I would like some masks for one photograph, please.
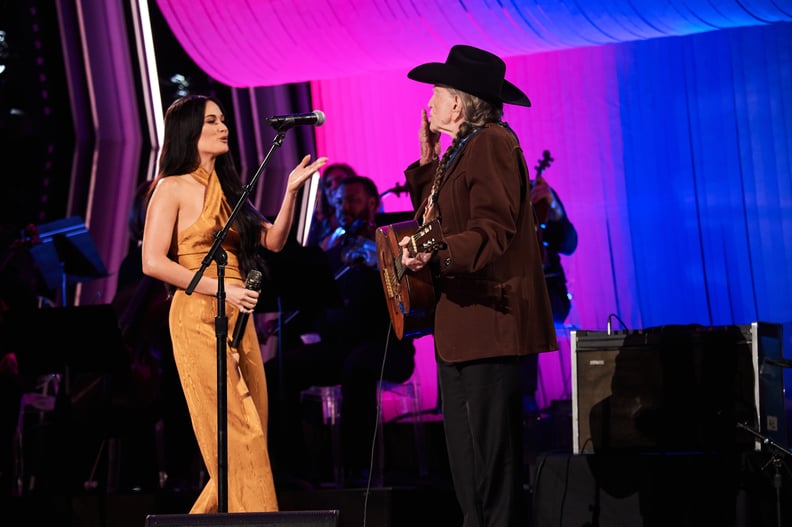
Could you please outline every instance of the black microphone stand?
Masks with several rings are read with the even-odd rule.
[[[217,483],[218,493],[218,512],[223,513],[228,512],[228,502],[227,487],[228,483],[227,470],[228,449],[227,438],[227,353],[228,321],[225,311],[225,293],[224,282],[227,254],[221,246],[237,215],[246,202],[251,191],[276,148],[280,147],[290,126],[280,127],[265,158],[248,184],[243,187],[243,191],[223,228],[215,234],[213,243],[203,260],[200,267],[185,291],[188,296],[193,292],[208,266],[215,260],[217,267],[217,315],[215,319],[215,330],[217,346],[217,403],[218,479]]]
[[[763,465],[762,470],[772,465],[774,469],[773,480],[773,485],[775,490],[776,506],[776,518],[778,527],[783,527],[781,506],[782,500],[781,493],[783,476],[780,469],[783,465],[783,460],[779,453],[782,452],[788,456],[792,456],[792,451],[775,442],[770,438],[763,435],[744,423],[737,422],[737,428],[748,432],[751,434],[764,445],[768,445],[772,447],[769,461]]]

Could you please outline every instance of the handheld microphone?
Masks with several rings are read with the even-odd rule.
[[[266,119],[266,122],[278,130],[284,130],[299,125],[308,125],[321,126],[325,121],[325,114],[320,110],[315,110],[310,113],[275,116],[270,117]]]
[[[236,322],[230,347],[237,348],[245,329],[250,313],[240,313]],[[248,274],[245,284],[246,289],[258,291],[261,287],[262,279],[262,273],[254,268]]]

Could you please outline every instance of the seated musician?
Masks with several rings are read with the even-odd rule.
[[[300,339],[285,339],[281,368],[272,361],[266,363],[267,379],[272,401],[276,401],[279,394],[283,396],[283,404],[273,403],[270,414],[271,453],[277,482],[288,483],[287,478],[310,479],[310,467],[301,466],[308,457],[304,451],[299,403],[300,392],[311,386],[340,385],[342,390],[342,441],[347,481],[351,484],[362,484],[366,481],[377,414],[376,386],[381,375],[388,381],[401,383],[409,379],[414,369],[414,347],[410,338],[399,340],[390,329],[390,320],[379,274],[374,239],[376,227],[374,220],[379,204],[379,195],[376,185],[368,177],[354,176],[342,180],[335,195],[339,227],[320,242],[340,294],[340,302],[298,322],[299,332],[291,324],[289,334],[299,334]]]

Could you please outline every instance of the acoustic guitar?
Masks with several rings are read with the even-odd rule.
[[[406,236],[410,237],[410,242],[407,248],[411,256],[424,252],[433,252],[444,247],[438,218],[422,226],[413,220],[396,223],[380,227],[374,233],[381,279],[394,332],[398,338],[422,336],[432,332],[435,306],[436,302],[431,272],[428,266],[414,272],[403,266],[401,260],[402,248],[398,243]]]

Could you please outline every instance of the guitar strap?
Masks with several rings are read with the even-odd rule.
[[[482,130],[482,126],[474,130],[459,142],[459,143],[450,154],[443,168],[443,172],[441,178],[436,178],[433,184],[424,209],[422,224],[427,222],[439,216],[439,212],[432,215],[440,189],[446,180],[446,175],[453,162],[456,157],[471,138],[478,134]]]

